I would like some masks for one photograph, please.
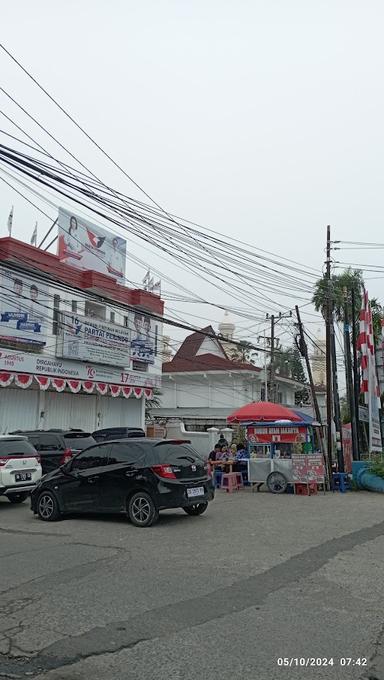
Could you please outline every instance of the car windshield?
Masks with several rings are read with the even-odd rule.
[[[18,455],[23,456],[32,456],[36,455],[36,450],[28,441],[20,439],[21,440],[6,440],[0,441],[0,456],[3,457]]]
[[[73,433],[64,436],[65,442],[66,447],[76,450],[83,450],[95,444],[96,442],[92,436],[86,433],[77,434]]]

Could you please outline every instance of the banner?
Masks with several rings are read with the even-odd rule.
[[[52,306],[46,285],[28,276],[6,269],[1,269],[0,320],[0,344],[4,346],[22,346],[27,350],[35,351],[44,347],[46,343],[47,324],[52,316],[51,310]]]
[[[139,386],[151,388],[161,386],[161,374],[140,373],[140,371],[131,371],[112,366],[105,366],[94,363],[89,363],[57,358],[42,355],[4,349],[0,349],[0,372],[12,372],[33,374],[41,376],[50,376],[58,380],[63,380],[63,390],[65,386],[65,379],[87,380],[99,383],[112,384],[118,384],[124,386]]]
[[[374,339],[371,310],[367,291],[363,289],[362,301],[362,305],[360,313],[360,331],[358,341],[358,348],[361,354],[362,381],[361,386],[361,391],[364,395],[364,400],[368,407],[369,437],[369,448],[370,452],[382,452],[382,445],[380,424],[379,409],[381,406],[379,388],[377,378],[375,355]]]
[[[60,333],[57,338],[56,356],[83,361],[90,361],[107,365],[126,367],[130,366],[130,332],[128,328],[96,319],[65,313],[61,315]]]
[[[150,316],[142,312],[135,312],[131,317],[131,321],[130,325],[133,329],[132,333],[131,348],[131,356],[132,360],[149,364],[154,364],[157,353],[158,335],[156,323]]]
[[[126,240],[90,222],[59,207],[58,226],[58,249],[57,253],[61,261],[84,270],[94,270],[114,277],[116,281],[124,284],[125,278],[126,248]]]

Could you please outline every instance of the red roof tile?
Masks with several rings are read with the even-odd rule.
[[[195,357],[206,337],[213,336],[212,339],[215,340],[225,356],[227,356],[225,351],[219,340],[215,337],[215,332],[211,325],[200,330],[186,337],[179,349],[176,353],[173,360],[177,359],[186,359],[190,360],[191,358]]]
[[[238,371],[245,370],[249,371],[260,372],[261,369],[249,363],[238,362],[225,358],[219,357],[208,353],[197,356],[179,357],[177,353],[171,362],[164,362],[162,369],[164,373],[191,372],[226,371]]]

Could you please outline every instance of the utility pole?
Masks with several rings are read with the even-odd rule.
[[[271,402],[275,403],[275,397],[274,376],[274,361],[275,341],[275,337],[274,333],[275,329],[275,318],[273,314],[271,316],[271,342],[270,365],[270,384],[269,393]]]
[[[352,373],[351,348],[349,320],[348,297],[348,292],[345,288],[344,295],[344,331],[345,353],[345,364],[346,378],[347,396],[351,423],[352,445],[352,454],[353,460],[358,460],[358,440],[356,420],[355,397]]]
[[[269,316],[268,312],[265,318],[270,319],[271,325],[271,337],[266,339],[270,342],[270,355],[269,398],[271,402],[275,403],[276,399],[275,378],[275,350],[280,350],[280,340],[277,338],[275,338],[275,326],[280,320],[292,317],[292,309],[286,315],[279,311],[278,318],[274,315]]]
[[[357,444],[358,448],[357,455],[357,459],[360,460],[360,444],[361,434],[359,424],[359,398],[360,390],[357,355],[357,345],[356,322],[356,306],[355,291],[352,286],[351,293],[351,301],[352,323],[353,364],[353,375],[354,397],[355,417],[357,436]]]
[[[263,336],[259,336],[258,339],[258,343],[259,345],[261,341],[263,341],[264,353],[264,401],[268,401],[268,382],[267,359],[267,353],[266,349],[267,345],[267,340],[270,340],[270,338],[266,338],[266,334],[264,329],[263,334]]]
[[[297,323],[300,336],[299,351],[305,360],[311,393],[313,405],[317,421],[320,425],[320,435],[319,439],[320,445],[320,449],[324,455],[323,431],[321,414],[314,385],[311,366],[308,354],[308,350],[304,335],[304,331],[298,306],[296,305],[295,307],[298,324]]]
[[[333,418],[332,399],[332,382],[331,337],[332,310],[331,291],[331,277],[330,240],[330,227],[328,224],[327,230],[326,263],[326,276],[327,284],[326,307],[325,322],[326,320],[326,395],[327,417],[327,450],[328,472],[330,483],[332,483],[332,422]]]
[[[327,422],[328,462],[332,465],[332,395],[333,397],[333,412],[336,431],[337,463],[339,472],[344,472],[344,463],[342,445],[341,418],[338,389],[336,351],[335,336],[333,318],[333,295],[331,277],[331,257],[330,253],[331,249],[330,228],[328,224],[327,230],[326,265],[327,294],[326,315],[326,362],[327,384]]]

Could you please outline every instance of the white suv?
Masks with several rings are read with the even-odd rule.
[[[0,495],[4,495],[13,503],[21,503],[26,499],[41,478],[42,472],[39,455],[33,445],[29,443],[26,437],[22,436],[5,435],[0,437]]]

